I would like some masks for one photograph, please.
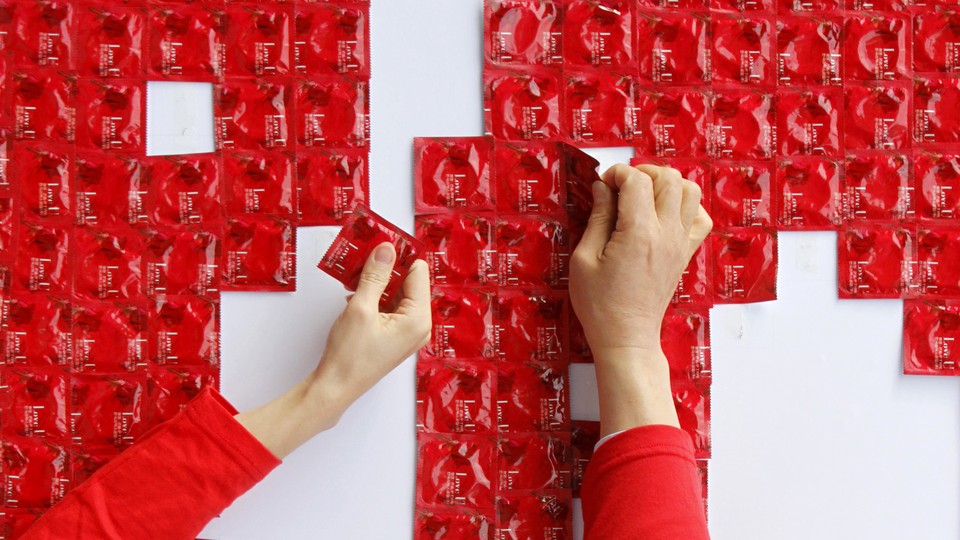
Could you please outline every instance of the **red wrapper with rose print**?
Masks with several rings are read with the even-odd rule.
[[[908,83],[865,83],[861,85],[849,82],[844,88],[845,102],[844,143],[848,150],[865,149],[898,150],[908,147],[910,143],[909,110],[911,88]]]
[[[661,342],[664,353],[670,365],[670,376],[672,381],[702,381],[709,385],[712,374],[710,347],[709,307],[684,307],[670,307],[666,312],[661,325]]]
[[[498,0],[487,0],[485,4],[485,55],[489,62],[501,65],[552,65],[562,63],[563,21],[562,10],[564,6],[564,1]]]
[[[711,54],[708,39],[709,19],[702,14],[647,12],[639,12],[638,16],[636,53],[641,80],[656,83],[674,85],[697,85],[709,81],[710,58]]]
[[[220,336],[220,323],[219,298],[211,299],[194,296],[163,296],[150,301],[149,310],[148,332],[149,354],[151,365],[168,366],[196,366],[212,368],[219,368]]]
[[[71,187],[75,173],[75,160],[72,148],[67,145],[35,143],[20,143],[14,148],[13,163],[14,183],[19,183],[20,193],[19,200],[24,218],[32,219],[43,218],[66,218],[71,216]]]
[[[71,358],[71,304],[65,299],[42,294],[35,294],[14,292],[5,299],[3,308],[5,315],[4,363],[9,366],[29,366],[33,367],[69,365]]]
[[[838,279],[839,283],[838,296],[842,298],[898,298],[911,294],[915,288],[916,251],[917,237],[914,231],[887,225],[861,225],[841,230],[838,236]]]
[[[79,51],[78,49],[79,71],[82,76],[107,78],[122,77],[136,77],[142,75],[146,28],[147,12],[143,7],[131,7],[121,4],[104,6],[100,5],[79,6],[78,13]]]
[[[841,76],[842,62],[842,34],[843,22],[841,18],[817,16],[807,17],[794,17],[784,16],[777,19],[777,81],[781,86],[804,85],[839,85],[844,82]]]
[[[908,58],[910,58],[910,44],[908,39],[909,19],[903,16],[887,13],[882,15],[873,14],[850,15],[845,19],[844,32],[845,45],[844,56],[844,76],[847,81],[858,80],[892,80],[905,78],[908,74]]]
[[[773,166],[770,162],[733,162],[719,161],[714,163],[712,175],[713,189],[711,217],[717,227],[749,227],[756,226],[769,227],[775,225],[775,208],[774,203],[778,200],[774,191],[776,185]]]
[[[493,503],[494,483],[496,479],[496,438],[485,435],[462,435],[424,434],[418,436],[418,481],[416,501],[419,506],[464,507],[475,509],[491,508]]]
[[[567,340],[566,332],[567,312],[567,294],[562,291],[529,289],[517,290],[501,289],[497,297],[496,334],[497,354],[500,359],[506,361],[567,361]]]
[[[778,251],[776,231],[768,228],[750,227],[752,228],[730,228],[718,231],[708,237],[713,258],[715,300],[719,303],[748,303],[775,300],[776,296]]]
[[[780,162],[777,171],[777,191],[779,195],[778,214],[778,223],[781,230],[832,230],[838,225],[842,217],[842,195],[840,181],[840,164],[828,159],[799,157]]]
[[[572,454],[569,434],[537,434],[513,434],[500,437],[497,450],[498,463],[497,470],[498,474],[497,489],[501,493],[510,491],[568,489],[572,488]]]
[[[144,283],[144,292],[149,295],[184,295],[213,296],[219,291],[221,274],[218,266],[221,248],[221,239],[218,231],[190,228],[175,228],[169,227],[154,229],[146,233],[145,246],[143,253]]]
[[[515,141],[545,139],[556,139],[561,133],[561,102],[562,86],[561,77],[555,72],[545,69],[531,69],[524,71],[515,71],[486,69],[484,73],[484,106],[485,132],[499,140]]]
[[[353,75],[365,78],[369,77],[370,70],[369,35],[369,5],[358,2],[317,3],[299,3],[294,8],[294,29],[293,50],[294,68],[297,73],[315,75]]]
[[[568,280],[568,262],[570,254],[568,231],[566,225],[560,221],[536,216],[514,216],[500,215],[497,220],[496,237],[498,260],[498,278],[501,286],[529,286],[544,285],[552,287],[564,287]]]
[[[75,43],[77,27],[77,6],[75,2],[64,0],[27,0],[16,4],[12,26],[14,37],[12,41],[13,59],[18,64],[23,64],[52,67],[63,70],[73,69],[75,61]]]
[[[894,221],[912,219],[915,214],[915,191],[910,176],[910,163],[907,157],[901,154],[882,152],[860,152],[847,154],[843,184],[844,203],[842,208],[847,222],[880,221]]]
[[[495,210],[493,170],[494,148],[492,140],[484,137],[433,139],[419,138],[414,140],[415,169],[414,174],[415,209],[418,214],[436,212],[451,208],[469,211]]]
[[[288,74],[291,70],[290,48],[291,44],[291,22],[293,15],[289,6],[265,4],[249,4],[227,3],[224,23],[225,29],[225,60],[224,71],[226,76],[241,76],[260,77]]]
[[[644,90],[638,93],[635,114],[638,118],[638,124],[635,144],[639,153],[650,156],[671,158],[680,157],[706,157],[708,148],[708,125],[710,121],[709,97],[701,90],[666,87],[659,91]]]
[[[913,124],[914,142],[919,145],[952,144],[960,143],[960,125],[955,121],[960,107],[960,79],[916,79],[914,83],[914,101],[913,105],[914,115]]]
[[[433,329],[430,340],[421,351],[421,358],[480,358],[491,359],[495,357],[496,350],[495,335],[495,323],[496,297],[494,289],[486,287],[433,287],[431,305]]]
[[[282,152],[268,152],[237,151],[224,153],[223,160],[226,194],[226,212],[231,216],[250,214],[283,216],[289,218],[296,217],[296,201],[294,162],[292,156]]]
[[[70,401],[71,411],[70,424],[72,440],[77,447],[112,447],[118,450],[128,448],[146,432],[145,411],[146,373],[127,373],[114,375],[75,374],[70,379]]]
[[[635,92],[636,82],[632,77],[615,73],[599,72],[578,72],[566,71],[564,75],[564,101],[563,130],[567,138],[577,144],[584,145],[618,146],[631,141],[635,138],[637,130],[637,108],[635,100]]]
[[[148,220],[147,198],[149,193],[149,179],[144,160],[121,154],[85,153],[77,156],[72,208],[74,209],[75,223],[79,225],[114,227],[125,224],[133,226],[144,225]]]
[[[285,148],[291,145],[292,90],[290,83],[283,79],[230,79],[226,82],[216,85],[214,102],[216,126],[215,132],[217,149],[247,149],[256,150]]]
[[[554,490],[550,491],[521,492],[501,495],[497,497],[497,508],[498,530],[508,532],[506,538],[537,538],[541,537],[559,540],[567,540],[572,537],[569,532],[572,526],[573,513],[570,493],[566,491]]]
[[[22,515],[18,512],[11,512],[9,508],[43,509],[51,507],[61,500],[71,486],[70,476],[71,470],[70,457],[65,445],[39,439],[11,435],[3,437],[2,446],[3,478],[5,482],[4,501],[8,515],[7,526],[22,530],[36,516],[31,516],[26,509]],[[8,519],[11,513],[15,516],[13,520]]]
[[[221,266],[222,274],[222,290],[239,291],[296,291],[296,228],[291,220],[275,216],[260,216],[246,215],[227,219],[226,231],[223,237]]]
[[[418,431],[429,433],[493,433],[496,429],[496,365],[487,361],[466,361],[456,360],[439,362],[422,361],[417,364],[417,423]]]
[[[953,220],[960,219],[960,153],[938,153],[916,152],[914,156],[914,176],[917,204],[917,213],[919,218],[925,220]]]
[[[633,52],[634,2],[630,0],[566,0],[565,11],[563,18],[563,59],[565,66],[597,66],[622,68],[632,63],[634,56]]]
[[[71,286],[72,270],[68,260],[69,232],[67,226],[41,224],[24,222],[19,227],[19,241],[16,253],[15,268],[13,273],[14,285],[22,290],[59,294],[66,294]]]
[[[148,351],[149,312],[146,306],[135,303],[124,304],[111,302],[91,301],[75,302],[72,313],[72,338],[73,342],[72,367],[74,372],[92,372],[105,373],[132,372],[144,369],[147,365]]]
[[[439,507],[429,509],[417,507],[414,528],[414,540],[438,540],[460,538],[475,538],[479,540],[488,540],[494,537],[495,520],[492,516],[492,510],[487,514],[461,508],[451,509]]]
[[[424,245],[423,256],[429,267],[431,280],[434,285],[463,285],[493,283],[497,282],[497,256],[495,232],[496,222],[494,215],[489,213],[485,214],[446,213],[416,216],[416,236]]]
[[[710,389],[706,384],[689,382],[673,381],[672,385],[674,404],[676,408],[681,428],[689,434],[692,440],[697,459],[709,459],[711,455],[711,438]]]
[[[729,16],[718,14],[713,17],[711,24],[711,34],[713,39],[711,59],[712,73],[712,80],[716,83],[728,82],[749,85],[765,85],[773,83],[776,71],[774,61],[775,37],[774,24],[771,18],[759,15],[739,16]]]
[[[587,467],[593,456],[595,448],[600,438],[600,421],[591,421],[575,420],[572,422],[571,441],[573,456],[573,494],[574,498],[580,498],[580,492]]]
[[[209,387],[216,388],[218,384],[218,372],[214,369],[200,366],[192,367],[154,366],[148,372],[147,383],[146,402],[149,408],[149,425],[155,426],[172,418],[183,409],[205,388]]]
[[[211,155],[190,155],[186,156],[169,156],[148,158],[150,188],[149,203],[150,224],[155,225],[174,225],[193,224],[217,225],[223,223],[223,208],[221,198],[222,171],[221,160]]]
[[[498,377],[497,406],[498,424],[500,433],[550,432],[569,431],[570,425],[568,365],[562,362],[508,362],[500,362]]]
[[[782,156],[801,155],[811,155],[837,157],[841,151],[842,130],[841,115],[842,99],[839,89],[800,90],[780,89],[777,94],[777,107],[779,151]]]
[[[562,147],[556,143],[548,142],[531,142],[529,143],[508,143],[496,145],[494,163],[497,210],[504,213],[552,214],[561,211],[566,203],[566,191],[563,179],[565,155]]]
[[[401,288],[404,280],[414,262],[424,253],[424,245],[418,240],[362,205],[357,205],[317,266],[339,281],[350,291],[356,291],[364,265],[377,246],[385,242],[393,244],[396,256],[390,279],[381,296],[380,307],[389,306]]]
[[[312,151],[298,151],[296,161],[299,222],[299,226],[326,225],[341,224],[357,204],[369,205],[369,176],[368,155],[366,149],[319,149]]]
[[[342,77],[327,77],[300,81],[296,83],[296,97],[297,123],[296,134],[298,143],[305,147],[366,147],[369,143],[370,132],[369,119],[369,100],[367,83]]]
[[[142,294],[142,257],[145,245],[144,239],[141,233],[129,228],[105,229],[101,228],[77,228],[72,231],[71,245],[74,273],[73,293],[78,297],[93,300],[126,300],[138,297]]]
[[[960,297],[960,268],[957,267],[956,262],[960,256],[960,229],[954,225],[948,226],[943,225],[935,228],[921,226],[917,234],[917,253],[919,294],[929,298],[954,299]]]
[[[712,120],[706,131],[708,152],[711,157],[725,159],[768,159],[773,158],[777,141],[774,101],[772,94],[752,90],[732,88],[713,93],[711,101]]]
[[[2,416],[4,438],[10,435],[48,440],[54,442],[67,442],[69,433],[68,414],[68,374],[60,367],[26,369],[18,367],[10,367],[0,372],[0,378],[4,390]]]
[[[149,15],[147,55],[147,71],[149,75],[182,80],[214,81],[223,75],[226,52],[225,30],[226,14],[222,7],[212,6],[198,2],[150,7]]]
[[[908,300],[904,302],[903,367],[905,374],[920,375],[960,375],[960,353],[955,344],[960,338],[960,301],[952,300],[929,301],[925,300]]]
[[[146,102],[146,86],[143,81],[123,79],[107,81],[95,80],[82,80],[79,85],[79,123],[77,141],[79,145],[111,152],[143,152],[146,138],[145,116]]]
[[[955,8],[932,12],[917,13],[913,18],[913,68],[915,72],[942,73],[955,73],[960,71],[960,13]]]

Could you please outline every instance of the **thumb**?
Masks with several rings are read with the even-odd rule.
[[[369,256],[360,275],[358,286],[353,300],[378,311],[381,297],[390,280],[396,256],[393,245],[387,241],[378,245]]]
[[[616,222],[616,206],[614,193],[608,185],[601,181],[595,181],[592,186],[593,200],[593,205],[591,214],[583,236],[576,250],[585,250],[590,256],[599,256],[603,251],[614,229]]]

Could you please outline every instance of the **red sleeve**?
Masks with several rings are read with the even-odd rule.
[[[709,540],[692,444],[688,434],[675,427],[660,425],[650,425],[628,430],[607,441],[598,448],[588,466],[582,486],[582,500],[585,540],[615,538],[642,538],[646,540]]]
[[[27,539],[151,538],[194,539],[205,525],[281,462],[233,418],[237,411],[213,389],[207,389],[196,397],[183,411],[98,471],[89,479],[71,492],[33,525],[22,538]]]

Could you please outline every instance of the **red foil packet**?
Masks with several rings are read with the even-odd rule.
[[[449,208],[456,208],[469,211],[491,210],[495,209],[493,170],[493,143],[487,138],[474,137],[470,138],[434,139],[414,139],[415,163],[414,179],[415,197],[415,209],[417,213],[430,213]]]
[[[81,302],[74,304],[72,314],[72,331],[73,349],[71,366],[74,372],[98,372],[105,373],[132,372],[145,369],[150,351],[148,346],[149,314],[145,306],[134,304],[121,304],[110,302]]]
[[[566,71],[564,79],[564,105],[563,126],[565,135],[571,140],[579,144],[616,146],[633,140],[638,130],[635,97],[635,82],[633,78],[615,73],[597,72],[576,72]]]
[[[571,531],[573,514],[569,492],[553,491],[502,495],[497,498],[498,530],[508,532],[506,538],[549,538],[559,540],[566,540],[572,537]]]
[[[485,4],[485,54],[488,61],[499,65],[549,65],[562,63],[563,59],[561,55],[563,38],[562,17],[561,11],[563,1],[495,0],[487,0]]]
[[[77,11],[79,38],[79,69],[82,76],[109,78],[120,77],[136,77],[142,75],[147,13],[144,9],[122,5],[92,5],[79,7]]]
[[[673,13],[656,13],[638,13],[637,38],[637,58],[641,80],[664,84],[691,85],[702,84],[709,80],[710,55],[707,37],[709,22],[705,17],[699,14]]]
[[[595,448],[600,438],[600,422],[576,420],[572,422],[571,440],[573,455],[573,498],[580,498],[580,492],[587,467],[593,456]]]
[[[275,152],[268,153],[262,152],[238,151],[225,153],[223,159],[226,194],[226,210],[229,215],[234,216],[245,214],[274,215],[292,217],[296,215],[296,202],[294,160],[287,153]]]
[[[905,374],[924,375],[960,375],[960,357],[954,344],[960,337],[960,302],[953,300],[940,301],[908,300],[904,302],[903,368]]]
[[[197,366],[215,368],[219,367],[220,335],[219,298],[214,299],[192,296],[164,296],[151,301],[148,325],[148,341],[150,349],[150,361],[152,365]]]
[[[919,218],[925,220],[954,220],[960,218],[960,154],[954,152],[950,153],[932,153],[916,152],[914,162],[914,176],[916,189],[917,213]]]
[[[216,370],[205,367],[184,367],[156,366],[149,369],[147,381],[147,402],[150,407],[150,414],[149,423],[152,427],[172,418],[178,413],[205,388],[210,387],[216,388],[218,384],[218,374]]]
[[[730,228],[726,230],[717,231],[709,237],[711,251],[714,257],[714,287],[717,300],[722,303],[746,303],[776,300],[777,266],[778,255],[776,231],[768,228]]]
[[[678,381],[705,381],[709,384],[712,374],[710,346],[709,308],[679,308],[671,307],[666,312],[661,325],[661,345],[669,363],[671,380]]]
[[[565,326],[567,319],[567,295],[561,291],[545,290],[504,290],[499,291],[498,297],[496,327],[496,343],[497,355],[501,360],[514,361],[562,361],[567,359],[566,330]]]
[[[72,243],[74,275],[73,293],[81,298],[102,300],[127,299],[138,297],[142,294],[142,257],[145,245],[142,235],[138,232],[131,229],[121,229],[111,230],[95,228],[83,228],[73,230]]]
[[[774,77],[775,67],[773,62],[775,45],[774,25],[770,18],[758,15],[742,16],[725,16],[718,14],[712,18],[711,33],[713,37],[713,45],[711,59],[713,82],[728,82],[752,85],[763,85],[772,83]]]
[[[424,247],[422,243],[364,206],[358,204],[344,224],[340,232],[317,266],[342,283],[349,291],[355,291],[358,286],[363,267],[371,254],[378,245],[385,242],[392,243],[397,254],[390,280],[380,300],[381,307],[386,307],[393,301],[413,263],[424,253]]]
[[[414,530],[414,540],[421,540],[466,539],[489,540],[493,539],[495,522],[490,515],[459,509],[430,508],[432,509],[418,508],[416,512]]]
[[[4,370],[0,376],[4,390],[2,418],[4,438],[11,435],[56,441],[63,441],[68,435],[68,375],[61,368],[33,369],[12,368]]]
[[[630,0],[567,0],[563,17],[563,59],[565,66],[605,66],[623,68],[633,62],[634,2]]]
[[[340,224],[352,212],[352,208],[358,204],[369,204],[369,183],[368,156],[365,149],[323,149],[310,152],[298,151],[296,164],[297,176],[297,204],[300,226]]]
[[[496,296],[493,289],[485,287],[433,287],[431,304],[433,328],[430,341],[421,351],[421,355],[430,358],[478,358],[493,359],[496,353],[496,339],[495,322]]]
[[[777,54],[778,84],[786,86],[799,85],[840,85],[844,82],[841,76],[842,62],[842,34],[843,22],[841,18],[816,16],[808,17],[794,17],[784,16],[777,19]]]
[[[22,365],[38,367],[43,366],[68,366],[71,360],[71,307],[67,300],[43,294],[15,293],[4,300],[3,309],[5,315],[4,362],[7,366]]]
[[[753,90],[731,89],[713,95],[711,101],[712,121],[707,128],[707,137],[708,153],[711,157],[726,159],[769,159],[773,157],[777,141],[774,102],[773,95]]]
[[[29,1],[19,2],[12,22],[15,35],[12,46],[15,63],[54,67],[66,70],[72,69],[74,65],[77,7],[73,2],[58,0],[49,1]]]
[[[499,216],[497,225],[498,273],[501,286],[518,286],[547,285],[553,287],[564,287],[568,279],[568,261],[570,252],[567,229],[563,223],[552,219],[529,216]]]
[[[121,375],[72,375],[71,380],[71,408],[70,425],[73,443],[79,446],[111,446],[119,450],[129,447],[145,432],[144,415],[146,383],[145,374],[125,374]]]
[[[15,284],[23,289],[34,292],[45,292],[61,294],[68,292],[71,283],[72,269],[68,262],[69,233],[67,227],[23,222],[20,227],[20,237],[16,257],[14,276]]]
[[[519,490],[570,489],[572,484],[572,453],[569,435],[537,434],[512,435],[501,437],[498,442],[497,453],[498,463],[497,467],[498,477],[497,488],[500,493]]]
[[[220,195],[222,178],[221,160],[209,155],[198,155],[194,156],[173,156],[148,158],[150,186],[150,222],[154,225],[209,224],[218,224],[223,222],[223,208]]]
[[[418,474],[417,505],[481,508],[490,508],[493,503],[493,484],[496,478],[495,470],[496,462],[496,440],[483,435],[465,435],[459,436],[420,434],[418,438]]]
[[[775,225],[774,202],[778,200],[775,193],[774,170],[769,162],[715,162],[713,169],[713,193],[711,217],[717,227],[747,227],[758,226],[769,227]]]
[[[781,230],[826,230],[835,228],[842,217],[842,194],[840,188],[840,167],[838,163],[827,159],[798,157],[780,162],[777,173],[777,190],[780,196],[778,211],[778,222]]]
[[[359,2],[340,2],[315,4],[301,3],[294,7],[294,31],[293,50],[294,68],[297,73],[329,75],[341,74],[369,77],[369,6]]]
[[[124,224],[131,225],[142,225],[147,223],[148,217],[147,199],[149,192],[149,181],[144,161],[125,155],[113,155],[101,153],[79,154],[76,159],[76,175],[74,185],[72,206],[74,210],[75,222],[79,225],[114,227]]]
[[[300,145],[307,147],[319,146],[326,147],[366,147],[369,143],[370,132],[369,119],[369,101],[367,83],[340,77],[331,77],[298,81],[296,85],[297,140]]]
[[[896,83],[866,83],[862,85],[849,84],[844,87],[846,116],[844,123],[844,143],[848,149],[868,149],[897,150],[907,147],[910,143],[909,117],[910,89],[908,85]]]
[[[147,70],[149,75],[186,80],[215,80],[223,75],[226,56],[226,43],[225,38],[226,14],[223,9],[201,3],[182,4],[151,7],[148,31]]]
[[[636,145],[639,152],[645,155],[670,158],[681,157],[685,158],[706,156],[708,148],[709,97],[699,90],[665,88],[656,92],[646,91],[638,96],[635,114],[639,116],[639,124]]]
[[[498,426],[501,433],[519,433],[535,431],[552,432],[569,430],[569,390],[567,364],[563,363],[502,362],[499,369],[497,400]]]
[[[507,213],[526,213],[549,214],[561,211],[566,203],[566,191],[563,178],[565,156],[562,147],[555,143],[531,143],[502,144],[495,147],[494,167],[496,183],[496,193],[497,211]]]
[[[290,138],[291,133],[292,93],[290,84],[281,79],[235,79],[216,85],[215,94],[216,143],[219,149],[232,148],[257,150],[288,147],[291,143]]]
[[[225,28],[225,60],[224,71],[227,76],[267,76],[282,75],[291,71],[290,46],[292,12],[285,6],[238,4],[228,3],[226,7]]]
[[[697,459],[708,459],[711,454],[710,409],[710,392],[709,387],[700,383],[694,383],[673,381],[672,385],[673,389],[673,397],[681,428],[689,434],[692,440]]]
[[[417,216],[416,221],[416,236],[424,245],[423,256],[429,267],[431,280],[434,285],[461,285],[497,283],[496,265],[495,220],[493,214],[477,214],[445,213],[440,214]]]
[[[145,82],[137,80],[117,80],[113,81],[83,80],[79,86],[80,121],[78,132],[78,143],[91,148],[96,148],[107,151],[143,152],[146,136],[145,116],[146,94]]]
[[[953,144],[960,143],[960,127],[953,120],[957,113],[956,103],[960,103],[960,79],[919,79],[914,82],[914,117],[913,122],[914,136],[914,142],[919,145],[949,143]]]
[[[844,33],[845,37],[844,72],[846,80],[892,80],[904,78],[907,74],[908,40],[909,20],[903,16],[887,13],[882,16],[875,14],[850,15],[845,20]]]
[[[495,403],[497,370],[494,364],[483,361],[456,361],[447,362],[419,362],[417,368],[417,430],[428,433],[490,433],[496,430],[496,414]]]
[[[275,216],[258,216],[246,215],[228,219],[222,245],[222,289],[236,291],[252,290],[261,291],[296,291],[296,228],[290,220]]]
[[[519,141],[557,138],[561,132],[560,126],[561,112],[560,104],[562,89],[560,78],[554,73],[548,70],[509,71],[491,70],[487,69],[484,74],[484,105],[485,131],[499,140]]]
[[[144,292],[149,295],[184,295],[193,294],[201,296],[213,295],[219,291],[221,273],[219,267],[221,240],[218,234],[207,230],[187,228],[165,228],[151,231],[145,240],[145,248],[143,252],[144,284]]]
[[[779,153],[784,156],[796,155],[839,156],[842,131],[840,108],[842,103],[840,92],[834,89],[806,90],[780,89],[777,95]]]
[[[20,188],[20,202],[24,217],[41,218],[52,218],[67,217],[71,215],[71,201],[70,194],[75,172],[75,162],[72,150],[69,146],[37,143],[18,144],[14,152],[15,172]]]
[[[39,439],[13,436],[5,436],[2,442],[2,458],[5,483],[4,501],[9,518],[10,508],[48,508],[59,502],[71,487],[70,476],[71,471],[69,454],[64,446]],[[12,527],[21,528],[35,516],[22,517],[19,513],[13,512],[16,517]]]
[[[926,297],[952,299],[960,297],[960,270],[955,263],[960,255],[960,230],[954,226],[943,226],[931,228],[921,226],[917,234],[917,253],[919,293]]]
[[[912,231],[886,225],[861,225],[840,231],[838,239],[838,254],[839,298],[896,298],[904,296],[912,292],[915,286],[915,252],[917,240],[916,234]]]
[[[904,155],[881,152],[864,153],[848,154],[845,163],[843,185],[844,200],[843,209],[847,220],[851,222],[872,221],[876,220],[889,222],[913,218],[915,214],[915,192],[909,173],[909,161]]]

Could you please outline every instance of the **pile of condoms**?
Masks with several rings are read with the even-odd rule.
[[[0,371],[0,436],[3,480],[0,538],[16,537],[46,509],[158,423],[173,416],[205,386],[219,384],[219,311],[221,291],[294,291],[296,225],[340,224],[356,202],[367,201],[369,2],[274,3],[33,0],[0,0],[0,284],[3,362]],[[146,156],[147,80],[213,82],[216,151],[205,155]]]
[[[709,309],[713,304],[769,301],[776,299],[777,231],[837,230],[840,298],[905,298],[904,373],[959,375],[954,340],[960,332],[960,234],[960,125],[954,120],[960,109],[960,8],[924,0],[624,0],[486,0],[485,5],[483,96],[486,137],[415,140],[416,231],[433,280],[433,336],[418,362],[417,410],[419,455],[415,529],[417,538],[570,538],[572,497],[576,496],[599,433],[597,423],[570,421],[568,364],[591,361],[590,352],[567,296],[567,262],[586,224],[596,163],[572,147],[623,146],[635,148],[635,162],[674,167],[700,186],[716,228],[685,271],[663,324],[662,342],[669,364],[679,421],[695,446],[706,501],[707,460],[710,456],[710,352]]]

